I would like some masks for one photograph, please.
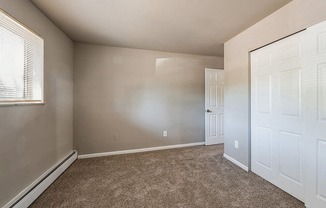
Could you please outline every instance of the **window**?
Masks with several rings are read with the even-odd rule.
[[[20,104],[37,103],[43,103],[43,69],[44,71],[43,62],[43,39],[31,31],[11,17],[0,10],[0,105]]]

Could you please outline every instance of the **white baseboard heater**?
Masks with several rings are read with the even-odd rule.
[[[3,208],[26,208],[32,204],[54,181],[77,159],[77,151],[72,151],[69,155],[57,163],[44,173],[31,184],[22,191],[15,197],[4,206]]]

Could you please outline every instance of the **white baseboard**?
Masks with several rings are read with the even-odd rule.
[[[194,143],[182,144],[172,145],[155,147],[136,149],[127,150],[117,151],[108,152],[98,153],[88,154],[78,155],[78,158],[81,159],[99,157],[116,155],[127,154],[136,153],[153,151],[169,149],[181,148],[185,147],[198,146],[205,145],[205,142],[197,142],[199,143]]]
[[[231,157],[224,153],[223,156],[225,158],[238,166],[248,172],[249,170],[249,168],[241,163],[235,159]]]
[[[77,159],[77,152],[73,151],[63,159],[54,165],[49,169],[45,172],[31,184],[22,191],[15,197],[4,206],[3,208],[7,208],[11,207],[16,208],[26,208],[33,203],[33,201],[39,197],[61,174]]]

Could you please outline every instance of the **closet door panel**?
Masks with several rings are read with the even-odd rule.
[[[303,33],[301,33],[282,40],[252,53],[251,55],[252,71],[252,106],[251,110],[252,116],[252,171],[299,199],[304,201],[303,170],[303,122],[302,107],[303,103],[302,96],[302,55]]]
[[[309,100],[304,109],[305,119],[306,123],[305,127],[306,133],[304,138],[305,154],[305,170],[306,202],[306,206],[313,208],[326,207],[326,23],[324,22],[307,29],[305,44],[304,64],[303,65],[304,73],[303,82],[306,87],[304,93],[305,99]]]

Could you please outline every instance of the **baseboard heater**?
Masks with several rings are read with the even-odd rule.
[[[44,173],[37,179],[31,184],[5,205],[3,208],[26,208],[32,204],[54,181],[77,159],[77,151],[72,151],[69,155],[57,163]]]

